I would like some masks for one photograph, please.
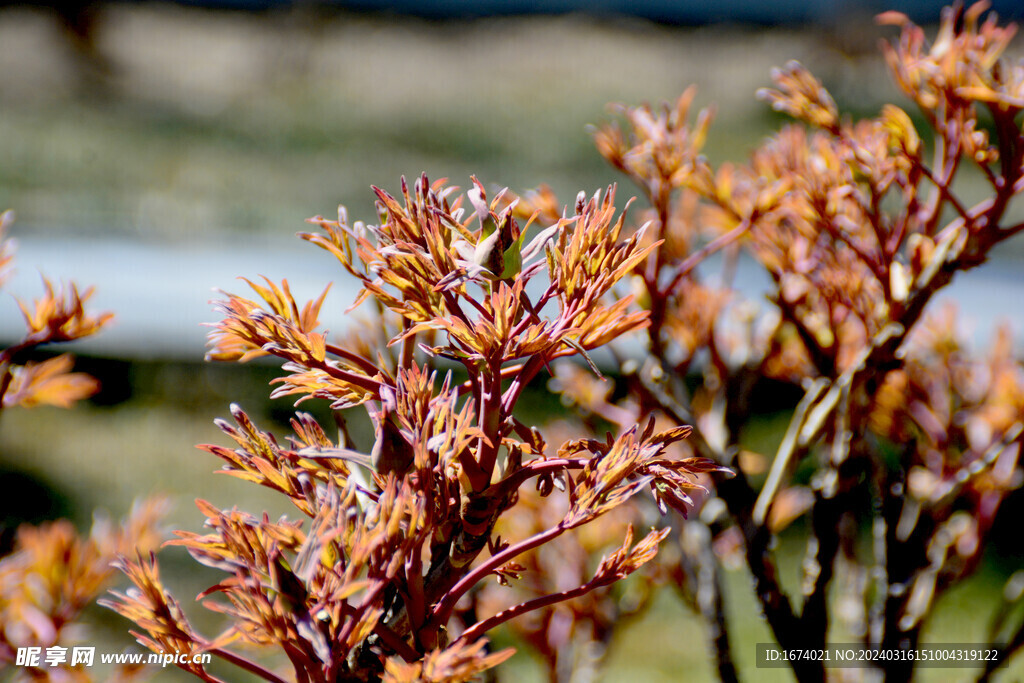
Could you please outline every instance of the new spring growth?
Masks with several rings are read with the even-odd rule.
[[[496,222],[489,208],[484,191],[478,180],[474,177],[473,182],[475,187],[467,192],[467,197],[472,204],[481,223],[481,238],[476,247],[472,259],[475,264],[485,269],[496,279],[503,280],[512,278],[522,269],[522,253],[525,230],[521,231],[512,214],[515,206],[514,202],[503,210]]]
[[[412,448],[402,433],[396,417],[397,404],[394,394],[389,388],[381,391],[382,397],[382,406],[376,417],[376,439],[371,454],[371,460],[373,468],[377,473],[386,477],[390,472],[400,477],[406,473],[413,463],[414,457]]]

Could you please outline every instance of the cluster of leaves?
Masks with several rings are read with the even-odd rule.
[[[592,680],[598,678],[603,659],[614,637],[666,596],[664,589],[674,589],[691,608],[708,617],[710,626],[724,633],[725,626],[714,621],[721,618],[722,596],[714,587],[720,577],[708,527],[698,520],[681,524],[673,520],[671,525],[662,523],[663,542],[655,560],[643,566],[641,580],[612,585],[509,623],[507,628],[540,655],[551,681]],[[512,588],[521,595],[537,597],[572,589],[590,571],[596,557],[611,550],[625,528],[658,524],[669,501],[657,498],[637,498],[589,526],[567,543],[553,543],[521,557],[516,566],[508,567]],[[577,412],[579,420],[570,419],[568,415],[545,426],[544,432],[549,441],[568,433],[593,432],[608,425],[625,430],[635,423],[638,413],[632,398],[610,402],[615,384],[601,380],[571,362],[556,363],[550,389],[561,393],[568,408]],[[563,515],[564,501],[522,492],[518,515],[500,521],[497,530],[503,534],[542,528]],[[701,510],[702,517],[715,507],[710,479],[700,478],[709,488],[695,488],[684,492],[686,508]],[[503,595],[498,586],[490,586],[477,596],[486,609]],[[676,445],[680,459],[694,458],[692,445],[686,440]],[[715,540],[716,547],[729,540],[727,532]],[[656,425],[671,421],[655,413]]]
[[[61,355],[39,362],[17,363],[18,357],[46,344],[72,341],[95,334],[112,318],[112,313],[90,314],[83,308],[93,292],[91,288],[81,293],[73,283],[56,290],[51,282],[43,277],[44,295],[32,302],[17,301],[26,322],[26,333],[20,340],[0,351],[0,410],[13,406],[54,405],[67,408],[76,401],[90,396],[98,390],[99,384],[87,374],[72,372],[73,361],[69,355]],[[0,288],[10,276],[14,250],[12,241],[4,236],[13,219],[13,212],[7,211],[0,215]]]
[[[138,505],[119,527],[98,517],[88,538],[81,538],[68,520],[59,520],[36,527],[23,525],[16,532],[12,551],[0,560],[0,668],[15,664],[18,648],[64,648],[84,641],[86,633],[80,618],[83,610],[110,587],[115,573],[112,563],[118,556],[154,550],[160,542],[158,526],[167,509],[164,500],[154,499]],[[67,353],[39,362],[19,363],[19,357],[45,344],[70,341],[94,334],[113,317],[108,313],[93,315],[83,309],[93,290],[81,293],[73,283],[58,290],[44,277],[44,295],[31,303],[17,301],[27,324],[23,339],[0,351],[0,408],[52,405],[66,408],[98,391],[99,385],[93,377],[72,371],[73,361]],[[65,662],[59,664],[17,667],[12,681],[92,681],[88,669]],[[0,287],[10,275],[14,250],[12,241],[4,237],[14,215],[7,212],[0,214]],[[124,665],[106,673],[108,680],[137,680],[144,670],[140,666]]]
[[[232,295],[218,304],[225,317],[212,331],[210,358],[241,361],[267,354],[281,359],[285,371],[272,395],[329,400],[340,433],[332,438],[309,414],[297,413],[286,441],[259,429],[239,406],[231,407],[235,424],[218,423],[235,445],[203,447],[224,461],[226,473],[272,489],[287,497],[301,513],[298,520],[260,516],[200,501],[210,534],[178,532],[178,541],[198,561],[227,575],[202,595],[206,606],[229,616],[229,628],[213,638],[199,634],[161,582],[155,558],[121,561],[120,566],[136,586],[109,604],[137,624],[140,641],[156,651],[208,652],[271,681],[284,681],[282,674],[229,648],[234,643],[271,646],[284,653],[296,681],[387,680],[467,681],[511,656],[511,650],[487,653],[486,632],[512,619],[605,588],[653,559],[666,530],[653,530],[635,543],[632,526],[618,530],[623,540],[574,585],[513,603],[475,600],[475,589],[491,576],[514,581],[518,559],[568,532],[602,520],[646,489],[662,508],[686,512],[703,475],[728,470],[700,457],[683,457],[678,445],[691,431],[678,423],[637,422],[601,440],[577,433],[553,451],[537,428],[520,421],[515,410],[525,388],[557,359],[577,355],[593,367],[589,352],[649,324],[647,311],[631,310],[632,297],[612,297],[616,284],[632,275],[657,247],[641,230],[625,236],[623,215],[616,215],[614,188],[589,198],[581,193],[570,216],[566,210],[527,241],[536,214],[520,227],[514,204],[501,192],[491,202],[478,182],[463,196],[453,187],[421,177],[410,187],[403,181],[399,198],[377,189],[379,224],[350,223],[343,209],[336,220],[310,219],[321,231],[300,236],[326,250],[362,285],[356,305],[369,300],[381,317],[334,344],[317,327],[326,292],[299,308],[286,283],[249,283],[260,301]],[[533,500],[554,495],[561,499],[558,516],[507,541],[495,534],[500,519],[516,519]],[[373,443],[361,447],[351,438],[346,411],[362,406],[374,427]],[[187,669],[205,681],[219,680],[205,666],[188,664]]]
[[[154,499],[138,505],[119,526],[98,517],[88,537],[82,539],[69,521],[59,520],[36,527],[25,525],[19,528],[12,553],[0,560],[0,666],[15,665],[17,651],[22,648],[39,648],[44,651],[89,642],[81,618],[82,612],[110,587],[116,573],[113,564],[117,557],[138,552],[151,552],[163,539],[158,527],[166,512],[165,501]],[[43,661],[37,666],[19,666],[14,669],[14,681],[70,681],[85,683],[93,680],[93,669],[73,664],[67,658],[55,666]],[[120,664],[104,674],[107,681],[138,680],[147,673],[142,665]]]
[[[887,104],[876,118],[856,122],[843,117],[823,85],[797,62],[773,72],[777,88],[760,93],[774,108],[798,119],[758,147],[747,164],[712,168],[701,153],[712,115],[705,109],[691,122],[692,90],[671,107],[619,107],[626,126],[613,122],[596,129],[595,140],[601,154],[640,187],[651,205],[642,243],[655,246],[629,283],[648,319],[649,356],[638,362],[623,360],[625,391],[596,391],[592,382],[574,372],[559,374],[558,387],[568,402],[617,423],[639,423],[653,416],[695,426],[685,448],[737,472],[737,477],[718,483],[700,518],[687,521],[708,551],[745,556],[765,615],[779,643],[785,648],[821,648],[833,625],[882,647],[914,648],[936,596],[977,567],[1001,503],[1021,482],[1020,448],[1024,440],[1024,368],[1013,357],[1009,333],[1002,329],[987,357],[972,359],[955,339],[952,315],[926,315],[926,306],[957,273],[981,265],[997,245],[1024,230],[1006,215],[1009,203],[1024,190],[1024,64],[1006,65],[1000,57],[1016,29],[1000,27],[980,3],[967,10],[947,9],[934,43],[904,16],[888,12],[880,21],[900,26],[899,38],[884,50],[895,81],[917,107],[935,142],[926,146],[906,110]],[[763,482],[744,464],[740,445],[754,393],[768,379],[800,385],[805,390]],[[776,533],[802,515],[811,530],[799,599],[783,591],[773,547]],[[750,255],[771,277],[767,306],[744,300],[731,284],[742,252]],[[721,678],[736,678],[724,615],[714,608],[708,614]],[[964,199],[955,181],[973,171],[989,195],[973,206]],[[1024,630],[999,620],[1003,643],[999,663],[1024,644]],[[821,662],[793,662],[798,680],[824,680]],[[523,199],[520,211],[549,206],[553,200],[540,191]],[[815,473],[808,486],[793,482],[795,468],[808,462]],[[909,676],[912,661],[884,663],[892,675]],[[863,528],[871,529],[871,543],[858,542]],[[835,592],[845,608],[833,614]]]
[[[551,680],[590,680],[596,676],[604,653],[614,634],[652,605],[658,587],[675,582],[663,569],[678,564],[671,555],[677,551],[675,545],[666,541],[659,549],[658,561],[645,564],[637,580],[605,585],[566,601],[560,601],[547,608],[534,610],[507,624],[508,630],[542,657]],[[613,515],[605,515],[584,527],[570,538],[562,538],[524,554],[496,571],[496,580],[471,596],[474,600],[470,609],[483,613],[493,612],[507,602],[510,588],[515,594],[517,602],[538,604],[545,596],[567,594],[587,584],[597,558],[619,549],[619,539],[630,536],[633,528],[657,524],[659,516],[653,506],[635,498],[617,509]],[[540,532],[553,521],[564,517],[568,501],[558,496],[543,496],[539,490],[521,490],[517,514],[501,517],[495,531],[506,538],[526,537]],[[558,441],[589,430],[589,425],[558,419],[542,428],[546,441]],[[584,369],[573,366],[578,372],[587,373]],[[595,379],[595,384],[608,385]]]

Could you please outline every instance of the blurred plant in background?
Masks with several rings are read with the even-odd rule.
[[[88,632],[81,619],[82,611],[108,589],[116,572],[111,563],[120,555],[151,551],[161,543],[158,525],[166,510],[165,501],[154,499],[138,505],[120,526],[98,516],[89,535],[82,539],[68,520],[49,521],[37,527],[22,525],[11,538],[14,548],[6,547],[9,530],[4,528],[4,557],[0,558],[0,669],[15,664],[19,653],[35,647],[36,664],[17,662],[13,681],[92,681],[90,672],[70,659],[70,646],[85,642]],[[67,354],[40,361],[19,363],[19,354],[26,354],[46,344],[72,341],[96,333],[113,317],[110,313],[91,315],[83,308],[92,290],[80,293],[73,283],[57,291],[44,277],[44,296],[30,303],[18,302],[26,322],[27,332],[21,341],[0,351],[0,409],[48,404],[66,408],[98,391],[98,383],[86,374],[71,372],[73,361]],[[0,286],[8,275],[13,258],[13,245],[4,235],[14,215],[8,211],[0,216]],[[145,669],[137,665],[121,665],[104,674],[107,681],[137,680]]]
[[[114,316],[110,313],[89,315],[83,307],[93,293],[91,289],[81,293],[73,283],[56,292],[51,282],[43,277],[45,295],[30,303],[17,301],[26,323],[26,334],[21,340],[0,351],[0,411],[11,406],[29,407],[46,404],[68,407],[77,401],[92,395],[99,389],[98,383],[88,375],[72,372],[72,358],[66,354],[40,362],[16,363],[17,357],[47,344],[73,341],[96,333]],[[13,257],[13,243],[4,236],[13,218],[13,212],[0,213],[0,287],[9,276]]]
[[[73,681],[85,683],[92,681],[133,681],[148,678],[148,668],[141,664],[116,664],[105,671],[98,660],[78,661],[72,656],[74,646],[88,643],[95,658],[95,649],[83,611],[111,586],[116,574],[113,564],[118,556],[154,550],[163,539],[158,527],[166,512],[165,501],[152,499],[138,505],[118,526],[103,518],[97,518],[88,537],[82,538],[68,519],[47,522],[39,526],[23,525],[18,529],[12,554],[0,559],[0,668],[14,665],[12,681]],[[23,660],[18,656],[33,652],[35,660]]]
[[[670,107],[620,107],[627,129],[613,122],[596,129],[595,140],[603,156],[641,188],[651,206],[643,243],[656,246],[630,280],[631,291],[649,314],[648,355],[639,362],[622,359],[625,388],[595,392],[593,382],[571,368],[556,368],[556,387],[568,401],[617,424],[635,424],[653,417],[695,427],[684,448],[738,472],[734,479],[717,483],[699,518],[686,523],[705,550],[681,556],[685,576],[707,576],[704,601],[721,679],[737,679],[715,565],[696,561],[718,550],[720,562],[743,552],[766,619],[782,648],[820,649],[828,642],[862,640],[865,644],[913,651],[937,596],[977,568],[1002,501],[1023,481],[1019,459],[1024,421],[1024,368],[1012,356],[1007,330],[1001,330],[989,355],[973,359],[957,341],[951,313],[925,315],[926,304],[959,272],[981,265],[995,247],[1024,228],[1003,220],[1007,205],[1024,190],[1024,134],[1024,64],[1006,65],[999,58],[1016,28],[1003,28],[980,5],[946,10],[934,43],[901,14],[885,13],[880,22],[900,26],[900,36],[884,53],[901,90],[916,104],[935,142],[926,144],[907,112],[890,103],[877,118],[855,122],[841,116],[831,96],[803,66],[794,62],[775,72],[776,88],[760,95],[804,125],[789,125],[755,150],[749,163],[712,169],[701,154],[712,115],[705,109],[691,122],[692,89]],[[754,391],[769,379],[799,385],[804,392],[763,483],[756,482],[739,449]],[[783,591],[774,549],[779,530],[803,516],[811,530],[798,597]],[[751,256],[772,278],[768,308],[741,300],[730,285],[742,253]],[[993,621],[992,642],[1006,645],[981,678],[1024,645],[1024,631],[1003,608]],[[987,178],[989,196],[971,206],[954,183],[970,166]],[[821,661],[791,662],[798,681],[825,680]],[[913,660],[879,662],[886,674],[902,680],[912,675]],[[520,212],[554,204],[540,191],[517,205]],[[794,479],[795,468],[810,464],[814,473],[805,484]],[[1019,600],[1020,590],[1008,585],[1007,600]]]

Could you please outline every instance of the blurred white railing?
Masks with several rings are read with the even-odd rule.
[[[201,325],[218,319],[209,303],[218,288],[245,295],[249,287],[236,278],[243,276],[256,280],[262,274],[277,282],[286,277],[299,304],[318,295],[327,282],[335,282],[320,317],[327,329],[338,333],[350,321],[344,312],[354,300],[356,292],[353,280],[328,253],[291,235],[259,236],[228,242],[165,244],[116,238],[90,238],[22,237],[18,239],[14,276],[0,302],[0,341],[18,337],[22,318],[10,294],[28,299],[41,293],[40,271],[56,282],[74,279],[80,286],[95,285],[92,309],[115,311],[115,323],[98,336],[76,343],[75,351],[114,357],[195,360],[202,358],[208,328]],[[959,307],[964,331],[975,344],[987,344],[998,321],[1009,320],[1014,330],[1017,348],[1024,352],[1024,265],[1016,260],[998,260],[973,271],[960,274],[936,302],[953,300]],[[765,278],[756,268],[740,267],[736,285],[745,295],[756,297],[767,288]]]

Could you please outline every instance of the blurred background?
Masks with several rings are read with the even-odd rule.
[[[288,277],[298,300],[310,299],[335,280],[323,317],[328,329],[341,330],[355,293],[331,256],[294,238],[310,215],[332,216],[342,202],[354,219],[374,220],[371,184],[397,193],[401,176],[447,177],[465,188],[472,173],[487,185],[523,191],[547,182],[564,201],[620,180],[595,152],[586,126],[607,119],[609,102],[673,101],[690,83],[698,86],[697,104],[718,107],[707,151],[713,161],[740,160],[783,120],[755,98],[756,89],[770,84],[769,68],[797,58],[825,82],[844,113],[873,116],[887,100],[904,103],[888,79],[876,42],[893,31],[872,24],[875,12],[898,8],[924,24],[938,19],[941,3],[828,0],[778,2],[671,0],[544,1],[284,2],[91,3],[0,5],[0,208],[16,211],[17,272],[0,302],[0,344],[20,338],[21,319],[11,293],[27,299],[41,293],[40,274],[97,287],[93,308],[117,313],[112,328],[73,347],[80,368],[101,378],[103,391],[75,410],[7,410],[0,421],[0,523],[6,526],[65,515],[86,527],[97,507],[120,517],[138,496],[165,491],[176,499],[172,525],[195,530],[202,521],[191,500],[205,497],[220,506],[285,513],[280,501],[231,478],[208,476],[219,464],[194,444],[223,441],[211,421],[236,401],[265,425],[287,425],[291,404],[267,400],[273,365],[217,366],[201,361],[215,289],[245,290],[237,276]],[[613,643],[606,680],[675,681],[683,665],[698,680],[713,678],[699,619],[669,595],[656,611]],[[992,264],[957,280],[948,296],[961,307],[968,337],[984,346],[997,322],[1005,319],[1024,338],[1023,242],[1016,240]],[[970,642],[981,637],[996,581],[1014,561],[997,550],[977,579],[945,597],[927,632],[933,641]],[[756,612],[748,575],[737,569],[729,574],[729,611],[737,615],[740,664],[753,665],[753,643],[771,640]],[[169,582],[186,601],[211,582],[182,553],[164,552]],[[750,449],[773,453],[785,422],[771,413],[757,416]],[[527,655],[503,669],[503,680],[532,680],[540,674]],[[126,621],[97,610],[104,638],[123,644]],[[993,3],[1003,17],[1024,17],[1024,5],[1008,0]],[[757,680],[788,680],[788,670],[758,671]],[[169,671],[157,680],[190,680]],[[782,564],[801,561],[796,550]],[[1010,58],[1023,53],[1018,39]]]

